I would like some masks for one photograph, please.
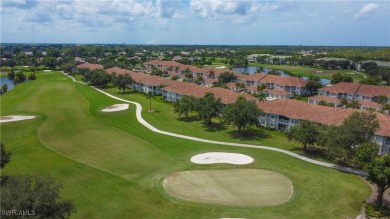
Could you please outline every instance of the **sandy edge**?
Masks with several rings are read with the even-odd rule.
[[[125,110],[129,108],[129,104],[117,104],[110,106],[100,111],[105,112],[112,112],[121,111]]]
[[[0,116],[0,123],[12,122],[24,120],[34,119],[36,117],[34,116],[25,116],[15,115],[12,115],[8,116]]]
[[[209,164],[224,163],[240,165],[248,164],[253,162],[255,160],[251,157],[243,154],[236,153],[216,152],[207,152],[209,153],[204,153],[196,155],[191,158],[191,162],[198,164]]]

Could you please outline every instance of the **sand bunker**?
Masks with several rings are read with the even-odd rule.
[[[129,108],[129,104],[117,104],[113,105],[102,110],[100,111],[105,112],[112,112],[121,111],[125,110]]]
[[[196,155],[191,158],[191,162],[198,164],[207,164],[224,163],[240,165],[248,164],[253,162],[254,160],[253,158],[243,154],[234,153],[216,152],[208,152],[210,153],[205,153]]]
[[[0,123],[12,122],[16,121],[27,120],[35,118],[35,116],[22,116],[14,115],[12,116],[0,116]]]

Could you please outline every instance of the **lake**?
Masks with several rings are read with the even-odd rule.
[[[252,74],[256,73],[259,68],[260,67],[251,66],[247,66],[249,67],[238,67],[231,69],[234,71],[242,73],[247,73]],[[290,77],[292,76],[288,74],[288,73],[282,70],[275,70],[276,72],[280,73],[281,76]],[[326,85],[330,84],[330,80],[326,79],[322,79],[320,80],[321,84]],[[262,70],[264,73],[268,73],[268,72],[273,70],[273,69],[263,67]],[[305,80],[308,80],[308,77],[301,77]]]
[[[7,84],[8,88],[8,91],[12,89],[14,86],[14,85],[13,81],[8,78],[0,78],[1,86],[2,88],[3,84]]]

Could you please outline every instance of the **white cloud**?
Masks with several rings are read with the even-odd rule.
[[[367,4],[356,13],[354,17],[356,19],[364,19],[366,18],[371,14],[378,8],[378,5],[374,3],[369,3]]]
[[[233,23],[248,23],[253,21],[258,20],[259,16],[271,13],[277,11],[282,11],[291,9],[296,7],[296,3],[291,1],[269,2],[262,1],[244,0],[190,0],[190,7],[193,12],[198,15],[204,18],[215,20],[224,21],[229,21]]]
[[[177,11],[180,11],[183,7],[183,5],[180,0],[173,0],[167,1],[161,0],[157,0],[156,3],[156,7],[158,14],[159,17],[162,18],[171,18],[175,19],[184,18],[184,15],[181,14]]]

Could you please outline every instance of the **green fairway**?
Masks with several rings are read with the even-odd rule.
[[[130,105],[128,110],[104,114],[100,110],[119,102],[97,92],[91,88],[74,82],[57,72],[37,72],[38,80],[20,84],[9,92],[1,96],[1,116],[14,115],[34,115],[36,119],[1,124],[1,139],[12,154],[12,162],[2,170],[2,175],[19,174],[50,175],[63,184],[62,196],[73,200],[78,212],[72,218],[210,218],[233,217],[256,218],[353,218],[359,213],[362,202],[370,195],[370,188],[360,179],[354,175],[315,165],[275,152],[202,143],[156,134],[147,129],[136,121],[134,105]],[[273,207],[264,207],[250,208],[221,206],[193,203],[172,198],[163,188],[163,180],[172,173],[192,170],[233,169],[238,167],[229,164],[197,165],[190,162],[191,156],[210,151],[220,151],[246,154],[254,158],[255,162],[239,167],[250,169],[264,169],[278,172],[290,179],[295,190],[289,202]],[[210,138],[214,132],[205,132],[200,122],[195,121],[186,123],[177,120],[172,111],[172,105],[161,102],[157,105],[157,100],[153,100],[156,112],[150,113],[144,108],[143,116],[155,126],[164,130],[187,134],[193,132],[203,138]],[[257,139],[242,140],[249,142],[273,143],[283,148],[294,148],[295,144],[287,142],[284,137],[280,139],[265,132],[259,134]],[[144,107],[149,103],[143,95],[120,95],[132,100],[141,102]],[[214,138],[221,140],[230,141],[229,132],[225,130]]]
[[[342,75],[347,74],[352,77],[355,83],[357,83],[361,80],[364,79],[364,73],[357,74],[355,70],[342,70],[338,69],[334,70],[326,70],[309,67],[304,66],[282,65],[274,65],[253,63],[251,64],[252,66],[263,67],[268,68],[276,70],[285,70],[296,76],[310,76],[310,74],[312,74],[321,78],[327,79],[331,79],[333,74],[337,73],[341,73]]]

